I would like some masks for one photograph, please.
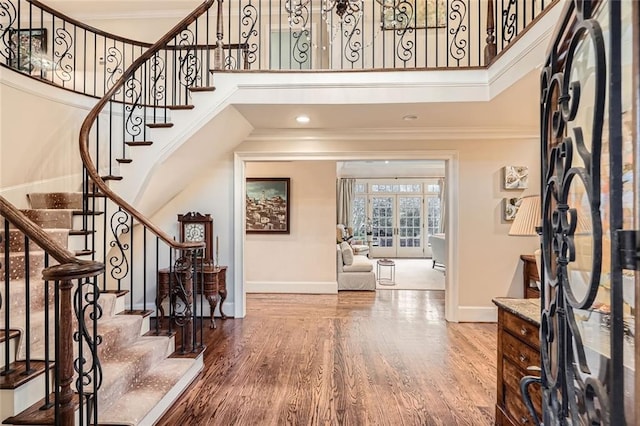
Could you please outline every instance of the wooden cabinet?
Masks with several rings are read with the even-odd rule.
[[[539,325],[540,307],[538,299],[494,299],[494,303],[498,306],[497,369],[496,425],[532,425],[534,422],[523,401],[519,386],[521,378],[526,375],[539,375],[526,369],[531,366],[540,366]],[[540,415],[542,398],[540,387],[532,384],[531,389],[533,404]]]
[[[531,255],[521,255],[520,258],[523,262],[523,290],[524,298],[540,298],[540,292],[537,286],[536,282],[540,281],[538,270],[536,263],[535,256]]]

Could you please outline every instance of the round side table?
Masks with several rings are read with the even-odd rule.
[[[391,286],[395,285],[395,261],[388,259],[379,259],[377,262],[377,272],[378,282],[380,285],[384,285]],[[384,267],[388,267],[389,277],[387,278],[382,278],[381,273]]]

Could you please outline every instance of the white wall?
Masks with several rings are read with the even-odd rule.
[[[427,141],[310,141],[280,142],[274,141],[246,142],[237,147],[237,152],[260,153],[310,153],[314,156],[338,156],[343,153],[351,159],[357,159],[357,153],[362,153],[362,158],[366,158],[367,153],[393,152],[396,160],[403,150],[408,152],[406,159],[412,159],[414,151],[445,150],[454,150],[458,152],[459,181],[456,194],[459,207],[459,238],[456,250],[460,267],[457,275],[459,294],[458,320],[489,320],[494,318],[495,311],[491,301],[493,297],[522,297],[522,269],[519,254],[532,253],[537,246],[537,238],[515,237],[507,236],[511,224],[502,220],[502,198],[538,193],[539,171],[538,140],[528,140]],[[530,168],[530,188],[523,191],[507,191],[502,189],[502,167],[507,165],[524,165]]]
[[[19,207],[26,207],[26,192],[42,190],[49,185],[57,191],[76,191],[80,190],[81,163],[78,146],[78,137],[81,123],[96,100],[76,95],[69,95],[64,102],[56,98],[47,96],[47,92],[56,89],[41,83],[35,83],[29,78],[5,69],[0,69],[0,114],[2,118],[0,125],[0,145],[2,149],[0,159],[0,193]],[[29,86],[30,90],[23,90],[17,85],[10,84],[17,79]]]
[[[337,293],[335,248],[336,192],[336,168],[335,161],[296,161],[292,162],[246,162],[246,177],[290,177],[290,234],[247,234],[245,238],[245,279],[247,292],[272,292]]]

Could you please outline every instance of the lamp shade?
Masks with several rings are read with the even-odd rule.
[[[522,198],[514,220],[512,224],[508,235],[513,236],[533,236],[537,235],[536,228],[541,224],[540,195],[533,195]]]

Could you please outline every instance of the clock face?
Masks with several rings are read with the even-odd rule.
[[[205,225],[201,223],[190,223],[185,225],[184,233],[184,237],[185,241],[190,242],[201,242],[205,240]]]

